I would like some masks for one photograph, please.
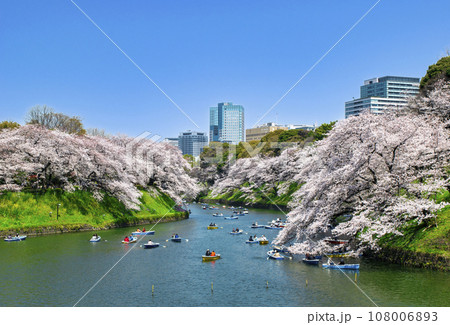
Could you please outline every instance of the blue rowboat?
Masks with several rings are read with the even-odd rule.
[[[26,240],[27,236],[25,235],[21,236],[15,236],[10,238],[6,237],[4,240],[4,241],[11,242],[18,241],[22,241]]]
[[[143,232],[143,231],[138,232],[136,231],[137,232],[132,232],[133,237],[134,236],[145,235],[154,235],[155,233],[155,231],[147,231]]]
[[[236,232],[237,231],[233,232],[230,232],[231,235],[238,235],[243,234],[243,230],[242,229],[240,230]]]
[[[90,242],[100,242],[101,241],[101,237],[99,236],[95,237],[93,236],[90,240]]]
[[[231,216],[229,217],[225,217],[223,218],[227,220],[238,219],[238,217],[236,216]]]
[[[179,237],[176,238],[173,237],[169,239],[174,242],[180,242],[183,240],[181,239],[183,238]]]
[[[320,261],[319,259],[308,259],[304,258],[302,259],[303,263],[311,265],[318,265]]]
[[[127,241],[122,240],[122,243],[126,244],[131,243],[135,243],[137,241],[137,237],[131,237],[133,238],[129,240],[131,241],[125,242]]]
[[[143,247],[145,249],[150,249],[159,247],[161,245],[158,243],[154,243],[150,244],[144,244]]]
[[[285,257],[278,252],[271,250],[272,251],[268,251],[267,254],[270,259],[281,260],[283,260]]]
[[[331,264],[322,264],[323,268],[334,269],[350,269],[355,270],[359,269],[360,264],[345,264],[341,265]]]
[[[235,213],[234,216],[243,216],[246,214],[242,213]]]
[[[253,224],[249,227],[254,228],[266,228],[264,227],[266,226],[262,225]]]
[[[247,240],[246,243],[247,244],[258,244],[259,242],[260,241],[256,240],[251,241]]]

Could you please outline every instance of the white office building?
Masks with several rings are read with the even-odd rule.
[[[365,81],[363,86],[360,89],[360,98],[349,101],[345,103],[345,117],[347,118],[351,116],[358,115],[363,111],[367,110],[374,114],[382,114],[385,109],[394,109],[406,106],[409,97],[416,96],[419,92],[420,79],[418,78],[391,76],[385,76],[385,77],[369,79]]]

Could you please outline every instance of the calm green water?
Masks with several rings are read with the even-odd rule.
[[[139,244],[122,245],[121,241],[125,235],[130,233],[135,228],[125,228],[99,232],[103,242],[97,243],[88,243],[92,233],[76,233],[35,237],[29,237],[25,242],[0,243],[0,306],[73,306],[124,254],[129,252],[77,306],[374,306],[354,284],[355,273],[351,271],[328,270],[302,264],[298,258],[283,261],[267,260],[266,256],[269,246],[251,245],[243,243],[252,234],[265,234],[269,241],[276,236],[277,230],[248,228],[255,220],[262,224],[282,215],[278,212],[266,210],[250,210],[249,215],[241,217],[237,220],[225,220],[221,217],[212,217],[213,212],[223,212],[225,216],[230,214],[229,210],[203,210],[197,205],[191,205],[191,219],[155,226],[156,234],[149,237],[165,246],[145,251]],[[446,273],[407,268],[370,262],[363,259],[358,274],[358,285],[378,306],[448,306],[450,299],[449,277]],[[220,253],[223,259],[213,262],[202,263],[201,256],[207,248]],[[181,243],[165,242],[174,232],[189,240]],[[228,234],[234,226],[244,229],[247,234],[234,236]],[[206,226],[213,220],[223,228],[216,230],[206,230]]]

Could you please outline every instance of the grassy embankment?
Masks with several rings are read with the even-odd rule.
[[[45,233],[94,229],[101,229],[154,222],[164,215],[164,221],[181,219],[186,217],[186,213],[176,211],[172,208],[175,203],[170,197],[155,190],[151,192],[143,192],[139,211],[126,209],[124,205],[116,199],[110,196],[105,196],[101,202],[95,200],[91,193],[84,191],[66,192],[59,190],[50,190],[42,194],[23,192],[7,192],[0,195],[0,234],[4,235],[11,232],[36,233]],[[57,219],[57,207],[59,203],[59,216]]]
[[[302,186],[296,183],[290,184],[288,190],[282,194],[278,193],[282,184],[281,182],[269,190],[262,188],[261,190],[253,189],[251,194],[243,192],[239,189],[234,189],[234,190],[224,194],[216,196],[212,196],[211,193],[201,199],[201,201],[205,202],[238,205],[244,205],[262,208],[276,208],[276,206],[286,210],[288,202],[292,200],[292,194],[298,190]],[[241,187],[248,187],[249,183],[245,183]]]
[[[407,265],[450,271],[450,205],[439,211],[436,218],[430,219],[419,225],[411,222],[401,229],[403,236],[388,235],[381,239],[381,245],[383,248],[379,255],[382,259]],[[444,191],[436,197],[436,202],[450,202],[450,192]]]

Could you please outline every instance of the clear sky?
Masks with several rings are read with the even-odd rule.
[[[300,0],[276,1],[151,0],[73,0],[131,58],[199,125],[201,131],[209,130],[209,107],[226,100],[245,107],[246,128],[251,127],[279,98],[375,4],[377,0],[321,1]],[[12,120],[22,123],[28,110],[35,105],[49,105],[59,112],[82,117],[85,127],[101,128],[112,134],[120,133],[135,136],[146,131],[166,137],[177,136],[179,132],[190,129],[198,130],[77,8],[70,0],[19,0],[0,2],[0,120]],[[284,124],[307,124],[327,122],[344,118],[344,102],[359,96],[359,88],[365,79],[387,75],[422,77],[429,65],[434,63],[450,49],[449,0],[382,0],[261,122],[277,121]]]

